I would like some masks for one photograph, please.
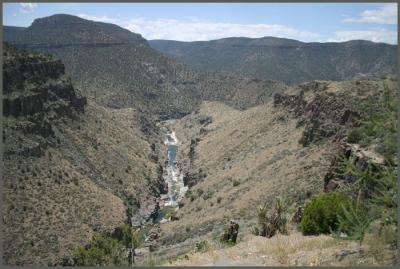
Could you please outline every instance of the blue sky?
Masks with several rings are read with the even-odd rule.
[[[141,34],[147,39],[166,39],[186,41],[208,40],[234,36],[258,37],[267,36],[274,36],[290,38],[308,42],[344,41],[354,39],[363,39],[378,42],[397,44],[397,3],[323,3],[315,4],[299,3],[295,4],[283,3],[142,3],[22,3],[3,3],[3,25],[24,26],[29,26],[34,19],[61,13],[74,15],[93,20],[113,23],[137,33]]]

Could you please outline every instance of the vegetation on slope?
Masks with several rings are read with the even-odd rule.
[[[272,79],[282,81],[291,85],[312,80],[339,80],[350,79],[357,75],[369,74],[373,75],[388,74],[395,72],[396,64],[396,46],[387,44],[358,40],[339,43],[304,43],[299,41],[281,38],[270,37],[254,38],[227,38],[209,41],[183,42],[164,40],[152,40],[148,43],[155,49],[173,57],[198,70],[207,71],[222,71],[233,72],[250,75],[262,79]]]
[[[397,156],[396,152],[397,110],[398,105],[397,92],[385,85],[383,91],[373,93],[361,107],[364,113],[360,124],[357,128],[349,130],[347,139],[348,143],[359,143],[361,147],[382,154],[383,160],[379,162],[375,159],[365,159],[352,155],[337,156],[338,160],[334,168],[336,177],[345,181],[333,192],[315,197],[305,205],[304,213],[300,227],[304,234],[332,233],[337,236],[355,240],[360,240],[369,244],[378,244],[382,248],[381,253],[388,248],[394,251],[397,247],[396,235],[397,231]],[[373,253],[377,256],[382,254]]]
[[[62,265],[76,246],[88,244],[94,231],[110,233],[122,223],[128,222],[132,216],[135,221],[146,221],[153,210],[155,204],[154,197],[163,192],[164,187],[157,161],[157,147],[152,145],[158,141],[153,132],[149,119],[143,121],[140,112],[133,109],[111,109],[99,106],[91,100],[86,103],[65,73],[63,64],[49,55],[24,51],[5,45],[4,50],[3,76],[4,80],[3,119],[4,170],[2,174],[4,182],[3,194],[4,262],[10,265]]]
[[[144,240],[144,233],[140,230],[133,231],[130,225],[126,224],[120,227],[121,234],[118,236],[109,235],[104,233],[94,233],[90,243],[85,247],[80,246],[75,250],[74,257],[74,264],[78,266],[129,266],[135,262],[132,256],[132,250],[140,247]]]

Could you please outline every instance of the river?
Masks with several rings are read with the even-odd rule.
[[[176,158],[178,150],[179,142],[174,131],[166,131],[164,143],[168,146],[167,151],[167,157],[166,168],[163,177],[168,186],[168,194],[163,199],[165,207],[177,207],[179,202],[184,196],[189,187],[184,186],[183,175],[178,167]]]

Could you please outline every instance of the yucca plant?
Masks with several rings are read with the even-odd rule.
[[[366,230],[373,219],[368,216],[367,212],[359,207],[354,206],[351,202],[350,204],[341,204],[342,209],[338,215],[338,228],[339,232],[344,232],[347,236],[348,239],[357,240],[362,240]]]
[[[279,232],[282,234],[286,234],[287,232],[287,224],[288,220],[287,211],[287,206],[286,202],[282,197],[278,196],[275,201],[275,207],[273,217],[274,224]]]
[[[375,180],[376,185],[375,186],[373,194],[371,196],[371,202],[375,204],[380,206],[384,206],[390,208],[397,208],[397,184],[396,171],[394,167],[389,166],[384,168],[380,171],[379,176]]]
[[[269,237],[269,238],[275,235],[277,231],[283,234],[287,233],[287,225],[288,219],[287,212],[287,208],[285,200],[281,197],[276,197],[272,211],[269,215],[268,212],[268,208],[266,204],[259,206],[257,212],[259,228],[253,230],[258,232],[259,235]]]
[[[257,209],[257,216],[258,224],[259,228],[257,229],[258,233],[258,235],[265,236],[266,236],[267,219],[267,215],[268,209],[266,204],[262,205],[260,205]]]

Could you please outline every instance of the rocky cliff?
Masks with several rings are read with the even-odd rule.
[[[18,50],[4,43],[3,80],[3,115],[6,119],[5,131],[12,131],[15,135],[10,135],[6,132],[5,138],[6,140],[4,153],[6,158],[13,154],[26,153],[38,154],[50,143],[56,143],[54,132],[51,125],[63,120],[65,118],[75,118],[84,112],[84,108],[87,102],[85,97],[82,97],[78,90],[74,89],[69,78],[65,76],[65,69],[61,61],[53,58],[49,55],[41,54],[34,55],[27,52]],[[46,139],[44,142],[34,138],[37,134]],[[23,118],[24,122],[17,120]],[[29,135],[31,139],[27,139]]]

